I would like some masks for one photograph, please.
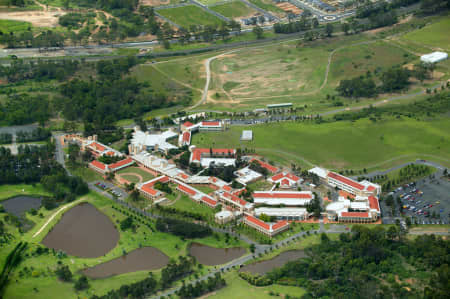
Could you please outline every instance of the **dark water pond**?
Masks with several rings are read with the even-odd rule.
[[[98,210],[92,205],[88,203],[81,203],[65,213],[61,219],[45,237],[42,242],[45,246],[66,252],[67,254],[86,258],[93,258],[103,256],[117,245],[119,238],[119,233],[109,218]]]
[[[227,248],[216,248],[197,243],[192,243],[189,249],[190,255],[194,256],[200,264],[207,265],[211,266],[216,265],[224,264],[235,259],[240,257],[246,253],[245,249],[241,247]]]
[[[125,255],[107,262],[83,270],[82,272],[87,276],[91,278],[103,278],[115,275],[132,272],[148,270],[154,270],[159,269],[167,265],[170,259],[164,253],[157,249],[152,247],[144,247],[132,251]]]
[[[293,250],[287,251],[282,253],[275,257],[269,260],[262,261],[247,265],[241,268],[239,272],[249,272],[255,274],[260,274],[262,275],[276,268],[282,267],[284,265],[288,262],[296,260],[302,258],[306,257],[306,256],[303,250]]]
[[[18,217],[22,217],[28,211],[32,209],[36,209],[37,210],[40,208],[41,204],[41,200],[42,199],[28,196],[17,196],[4,201],[0,202],[4,208],[6,210],[5,211]]]

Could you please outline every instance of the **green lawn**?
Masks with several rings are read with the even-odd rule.
[[[218,18],[197,6],[190,5],[181,7],[158,10],[158,13],[179,25],[185,28],[188,28],[192,25],[219,25],[222,21]]]
[[[248,187],[255,191],[260,190],[270,190],[273,185],[269,182],[266,180],[264,180],[263,178],[255,182],[253,182],[248,184]]]
[[[214,4],[218,2],[220,2],[223,0],[199,0],[197,1],[205,5],[209,6]]]
[[[134,173],[143,177],[143,182],[153,179],[154,177],[152,174],[138,167],[128,167],[116,172],[119,174],[130,174]],[[133,180],[131,181],[136,183],[139,182],[138,178],[135,176],[131,175],[125,176],[126,175],[122,176],[126,179],[130,179]]]
[[[30,185],[24,184],[17,184],[15,185],[0,185],[0,200],[4,200],[12,197],[21,195],[44,196],[51,196],[51,193],[45,190],[41,184]]]
[[[418,30],[413,31],[404,35],[404,36],[401,38],[414,44],[423,44],[430,47],[437,49],[439,48],[445,51],[450,51],[450,40],[449,36],[450,28],[450,19],[447,15],[438,21],[424,27]]]
[[[32,27],[31,23],[27,22],[11,20],[0,20],[0,31],[4,33],[14,32],[15,34],[27,31],[29,30],[27,29]]]
[[[227,283],[227,286],[211,294],[208,298],[215,299],[227,299],[231,298],[236,299],[246,299],[251,298],[266,299],[270,299],[277,298],[270,294],[270,292],[280,294],[281,298],[287,298],[287,296],[298,298],[304,295],[306,292],[304,289],[297,287],[277,285],[277,284],[267,286],[263,287],[258,287],[251,285],[247,282],[239,277],[237,271],[233,271],[223,275]]]
[[[104,180],[103,176],[99,173],[95,171],[90,168],[86,167],[77,167],[75,168],[69,168],[72,174],[82,177],[85,181],[90,182],[98,180]]]
[[[214,210],[205,205],[194,202],[194,201],[185,195],[183,194],[174,204],[170,205],[170,207],[175,208],[181,211],[186,211],[195,213],[199,213],[206,216],[207,217],[213,217],[214,213]]]
[[[248,16],[251,14],[256,13],[256,10],[253,9],[244,4],[243,2],[239,1],[233,1],[228,3],[211,6],[210,9],[217,12],[222,15],[229,18],[236,18],[241,17]]]
[[[279,15],[285,15],[285,13],[282,9],[278,7],[270,0],[250,0],[248,1],[259,7],[269,12],[271,12],[275,13]]]
[[[265,156],[270,159],[287,165],[291,162],[306,166],[313,164],[333,169],[355,169],[369,168],[373,165],[401,156],[410,155],[411,160],[422,155],[431,155],[446,159],[447,165],[450,158],[449,148],[450,144],[450,118],[443,118],[429,121],[419,121],[408,119],[391,119],[375,122],[365,119],[354,122],[338,122],[319,124],[286,122],[288,123],[266,124],[252,126],[254,140],[245,145],[248,148],[254,148],[256,152]],[[233,126],[228,130],[220,133],[201,133],[193,135],[192,143],[200,147],[213,145],[217,147],[239,147],[239,140],[241,132],[245,127]],[[433,156],[424,159],[433,160]]]

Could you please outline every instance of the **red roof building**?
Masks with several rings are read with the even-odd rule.
[[[276,167],[269,164],[258,159],[257,159],[254,158],[250,160],[250,163],[254,161],[258,162],[261,166],[262,167],[273,173],[275,173],[279,171],[280,170]]]
[[[252,194],[255,204],[275,205],[298,206],[305,206],[309,204],[314,197],[311,191],[256,191]]]
[[[125,158],[127,159],[124,159],[115,163],[108,165],[108,168],[112,171],[117,171],[126,167],[130,166],[134,164],[134,160],[130,158]]]
[[[340,189],[347,191],[353,194],[359,194],[354,190],[358,190],[360,191],[364,190],[365,187],[361,184],[351,179],[341,175],[333,172],[329,172],[327,177],[328,179],[329,184],[334,185],[335,185]]]
[[[236,150],[234,149],[218,149],[200,148],[196,148],[191,152],[190,161],[191,162],[196,162],[200,163],[201,159],[204,158],[208,157],[209,158],[213,156],[214,157],[227,158],[232,158],[236,155]]]
[[[108,172],[108,167],[107,165],[96,160],[93,160],[93,161],[89,163],[89,168],[90,168],[102,174],[106,174],[104,173]]]
[[[188,195],[192,196],[196,195],[197,192],[191,188],[187,186],[182,184],[178,184],[177,189],[182,192]]]
[[[271,177],[268,181],[269,181],[275,184],[277,183],[280,184],[281,189],[282,188],[290,188],[297,187],[301,182],[301,178],[293,174],[284,172],[275,175]]]
[[[279,233],[289,228],[289,224],[286,220],[278,221],[277,223],[271,224],[265,222],[255,217],[250,215],[246,215],[244,218],[244,223],[262,233],[270,237],[270,238]]]

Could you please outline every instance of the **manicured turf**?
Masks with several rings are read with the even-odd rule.
[[[218,2],[220,2],[223,0],[198,0],[198,2],[203,3],[201,4],[208,5],[206,6],[212,5]]]
[[[433,23],[422,28],[418,30],[413,31],[403,36],[402,39],[409,41],[415,44],[423,44],[430,47],[436,48],[440,48],[447,52],[450,51],[450,40],[449,36],[450,28],[450,19],[447,15],[437,22]]]
[[[99,173],[89,168],[85,167],[77,167],[75,168],[70,168],[71,173],[78,176],[82,177],[85,181],[90,182],[98,180],[103,180],[103,176]]]
[[[29,30],[27,29],[32,27],[31,23],[27,22],[11,20],[0,20],[0,31],[4,33],[5,34],[11,32],[16,33],[14,34],[20,33]]]
[[[143,180],[143,182],[150,180],[155,177],[152,174],[138,167],[128,167],[116,172],[119,174],[130,174],[134,173],[141,176]],[[138,178],[136,176],[130,175],[126,177],[123,178],[127,179],[130,178],[134,180],[131,182],[139,182]]]
[[[213,6],[211,6],[210,9],[219,13],[224,16],[228,17],[229,18],[235,18],[247,16],[256,12],[257,11],[253,9],[244,4],[243,2],[239,1],[235,1],[227,3]]]
[[[354,122],[338,122],[322,124],[292,123],[293,122],[273,124],[257,125],[252,127],[254,140],[244,145],[248,148],[255,148],[257,153],[264,155],[269,159],[285,163],[287,165],[292,162],[302,164],[303,158],[313,164],[333,169],[356,169],[369,168],[373,165],[404,155],[414,155],[427,154],[449,159],[450,119],[444,118],[431,121],[419,121],[407,119],[396,120],[392,119],[375,122],[365,119]],[[201,147],[213,144],[217,147],[238,147],[240,135],[244,127],[232,126],[228,131],[219,133],[204,133],[194,134],[192,144]]]
[[[185,195],[184,194],[179,197],[179,199],[173,204],[169,206],[177,209],[181,211],[185,211],[202,214],[208,217],[212,217],[214,214],[214,210],[205,205],[201,204],[195,202]]]
[[[52,196],[50,195],[52,194],[45,190],[41,184],[30,185],[24,184],[19,184],[15,185],[0,185],[0,200],[2,200],[10,198],[16,196],[25,195],[48,196]]]
[[[158,13],[162,15],[170,20],[183,27],[188,29],[192,25],[217,25],[221,24],[221,20],[215,16],[209,13],[197,6],[192,6],[188,6],[158,10]]]

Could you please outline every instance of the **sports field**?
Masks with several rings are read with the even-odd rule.
[[[228,3],[217,5],[216,5],[209,7],[210,9],[219,13],[224,16],[228,17],[229,18],[236,18],[248,16],[252,15],[257,12],[256,11],[243,3],[244,2],[238,1],[233,1]]]
[[[431,121],[419,121],[408,119],[396,120],[392,119],[375,122],[365,119],[354,122],[337,122],[321,124],[295,123],[276,123],[252,126],[254,141],[244,143],[242,147],[253,148],[260,154],[265,156],[270,160],[287,165],[294,163],[306,167],[317,165],[332,169],[353,169],[358,170],[371,167],[398,157],[407,156],[413,159],[422,155],[433,155],[428,158],[433,160],[433,156],[447,160],[435,160],[441,163],[449,164],[450,158],[450,129],[450,118],[443,118]],[[242,131],[246,127],[232,126],[228,131],[219,133],[201,133],[193,135],[193,143],[200,147],[213,144],[217,147],[240,147],[239,139]]]
[[[188,28],[192,25],[217,25],[221,24],[221,20],[215,16],[205,11],[197,6],[190,5],[187,6],[158,10],[158,13],[179,25],[185,28]]]
[[[117,174],[119,175],[123,178],[131,182],[135,183],[144,182],[154,178],[154,176],[148,172],[138,167],[128,167],[118,171]]]

